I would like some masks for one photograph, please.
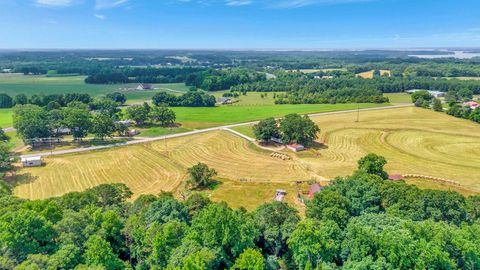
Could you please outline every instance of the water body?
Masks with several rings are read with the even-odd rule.
[[[480,57],[480,53],[473,53],[461,51],[454,51],[453,54],[447,54],[427,55],[429,54],[421,55],[408,55],[411,57],[416,57],[426,59],[430,59],[447,58],[466,59],[471,59],[476,57]]]

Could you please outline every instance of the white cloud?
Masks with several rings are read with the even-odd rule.
[[[252,4],[252,1],[250,0],[227,0],[226,3],[226,5],[233,6],[243,6]]]
[[[70,6],[77,3],[79,1],[75,0],[35,0],[35,4],[39,5],[37,6],[52,7],[65,7]]]
[[[95,3],[95,9],[97,10],[113,8],[126,4],[130,0],[96,0]]]
[[[94,14],[94,17],[99,18],[97,19],[104,20],[106,18],[105,15],[99,14]]]
[[[383,1],[381,0],[177,0],[178,2],[189,3],[194,3],[206,5],[207,4],[215,4],[222,3],[229,6],[238,6],[255,5],[264,6],[272,8],[298,8],[306,6],[315,5],[333,5],[337,4],[358,3],[364,2]]]

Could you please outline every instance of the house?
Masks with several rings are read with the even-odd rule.
[[[395,174],[393,175],[389,175],[388,179],[392,181],[399,181],[404,179],[404,176],[399,174]]]
[[[136,89],[137,90],[152,90],[154,89],[153,85],[149,84],[145,84],[143,83],[139,85],[138,85]]]
[[[323,187],[320,184],[316,183],[312,185],[311,185],[308,192],[308,197],[309,199],[313,199],[315,193],[317,193],[321,191]]]
[[[132,125],[133,123],[133,121],[131,120],[119,120],[121,121],[117,121],[113,122],[116,124],[120,124],[124,125],[128,127]]]
[[[217,99],[217,103],[225,105],[226,104],[231,104],[232,102],[230,98],[226,97],[220,97]]]
[[[42,166],[42,160],[41,156],[36,156],[32,157],[22,157],[21,160],[23,167],[33,167]]]
[[[299,152],[305,150],[305,147],[304,146],[300,144],[294,143],[295,144],[290,144],[286,146],[289,149],[295,152]]]
[[[72,133],[70,132],[72,132],[70,128],[64,127],[61,127],[57,128],[53,131],[58,135],[68,135]]]
[[[326,75],[324,76],[320,76],[316,75],[318,76],[314,76],[314,79],[321,79],[325,80],[326,79],[332,79],[335,77]]]
[[[406,93],[411,94],[412,94],[419,91],[426,91],[432,96],[436,98],[443,97],[445,97],[446,93],[445,92],[430,90],[414,89],[405,91]]]
[[[285,190],[281,189],[277,189],[275,198],[273,199],[276,201],[282,202],[287,193]]]
[[[475,109],[480,107],[480,104],[478,102],[472,101],[467,101],[469,102],[464,102],[463,105],[464,107],[468,107],[473,110],[475,110]]]

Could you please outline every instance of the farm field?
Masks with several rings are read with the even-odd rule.
[[[293,161],[280,161],[269,156],[270,152],[258,149],[250,143],[241,138],[226,132],[219,131],[146,144],[93,152],[45,158],[46,166],[34,168],[26,168],[19,171],[17,175],[18,184],[14,191],[16,195],[26,198],[45,198],[59,195],[72,191],[78,191],[104,183],[112,183],[119,182],[127,184],[137,196],[141,194],[156,194],[162,191],[175,191],[179,189],[186,178],[186,169],[199,162],[203,162],[217,170],[220,178],[239,182],[270,183],[274,182],[287,183],[297,179],[310,179],[310,174],[302,165]],[[275,190],[270,194],[273,198]]]
[[[127,184],[137,196],[144,193],[155,194],[161,191],[178,191],[184,189],[183,182],[187,177],[186,169],[197,162],[203,162],[217,170],[223,183],[209,193],[213,199],[225,201],[233,206],[243,206],[250,209],[263,202],[271,200],[277,187],[288,190],[287,201],[294,201],[292,181],[316,179],[323,182],[334,177],[351,174],[356,168],[358,159],[368,153],[375,153],[385,156],[388,161],[386,170],[392,174],[418,174],[444,178],[458,182],[464,194],[480,192],[480,165],[476,157],[480,154],[480,127],[475,123],[420,108],[409,107],[360,113],[360,122],[355,122],[356,113],[349,113],[312,118],[322,129],[317,146],[307,151],[295,154],[286,150],[282,151],[294,159],[287,161],[282,161],[269,156],[270,152],[259,148],[243,139],[232,134],[219,131],[145,144],[87,153],[46,158],[46,167],[18,170],[18,183],[14,191],[18,196],[26,198],[43,198],[60,195],[70,191],[78,191],[103,183],[121,182]],[[436,188],[431,185],[426,188]]]
[[[0,93],[5,93],[13,96],[22,93],[28,96],[35,94],[51,94],[75,92],[83,93],[87,93],[93,96],[99,96],[116,91],[122,87],[136,87],[139,83],[129,84],[115,84],[107,85],[87,84],[84,82],[85,76],[48,77],[40,75],[28,75],[28,76],[16,74],[10,75],[0,75]],[[137,91],[125,92],[129,103],[136,103],[151,99],[156,92],[165,91],[177,94],[188,91],[189,87],[185,86],[183,83],[179,84],[155,84],[156,90],[148,91]]]
[[[411,104],[412,102],[411,95],[410,95],[406,93],[383,93],[384,96],[389,98],[390,103],[395,104]]]
[[[369,79],[373,78],[374,74],[374,70],[370,70],[372,71],[368,71],[356,74],[357,77],[366,78],[364,79]],[[389,70],[380,70],[380,75],[382,76],[386,74],[389,76],[391,76],[391,71]]]
[[[0,109],[0,128],[3,128],[12,127],[13,123],[12,114],[13,116],[13,109],[9,108],[7,109]]]
[[[316,113],[364,108],[383,107],[390,104],[375,104],[365,103],[363,104],[308,104],[282,105],[240,106],[228,105],[209,108],[205,107],[179,107],[171,108],[175,111],[177,118],[177,122],[182,123],[183,127],[188,128],[206,128],[221,125],[246,122],[263,119],[269,117],[281,117],[291,113],[307,114],[312,113]]]

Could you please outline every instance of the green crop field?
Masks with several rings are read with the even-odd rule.
[[[395,104],[411,104],[412,102],[411,95],[410,95],[406,93],[385,93],[384,96],[389,98],[390,103]]]
[[[12,116],[13,114],[13,109],[0,109],[0,128],[4,128],[11,127],[13,124]]]

